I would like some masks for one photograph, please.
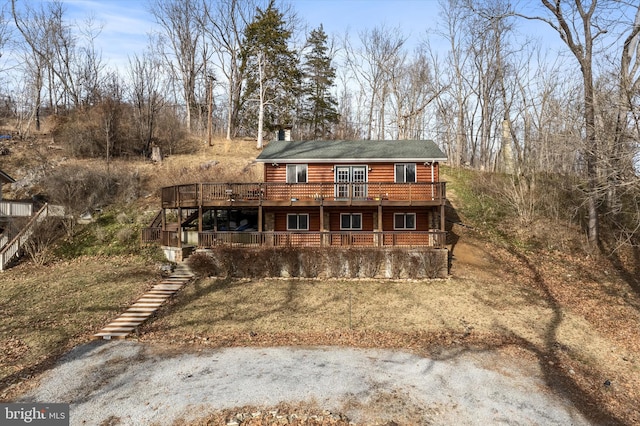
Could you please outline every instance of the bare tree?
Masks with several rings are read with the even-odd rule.
[[[220,70],[227,80],[227,112],[226,137],[229,141],[237,132],[238,115],[240,110],[242,87],[244,77],[241,72],[241,48],[243,41],[243,34],[248,24],[251,20],[255,12],[256,5],[254,0],[220,0],[216,1],[204,0],[203,13],[201,17],[201,24],[217,58],[214,63]]]
[[[166,64],[173,77],[180,81],[182,96],[185,103],[186,121],[187,130],[192,131],[192,116],[195,105],[195,95],[197,78],[203,67],[203,62],[200,57],[200,51],[203,35],[203,29],[198,17],[202,14],[201,3],[197,0],[153,0],[150,9],[158,24],[162,27],[163,33],[162,41],[168,43],[168,50],[164,52]]]
[[[404,47],[407,38],[399,28],[390,29],[382,25],[370,30],[365,30],[359,34],[360,47],[355,48],[345,36],[344,48],[346,55],[346,61],[362,91],[369,95],[366,129],[366,139],[373,139],[374,122],[377,122],[377,139],[384,139],[386,118],[385,113],[385,106],[389,92],[389,70],[405,56]]]
[[[440,81],[446,80],[440,84],[447,87],[446,96],[441,96],[436,99],[439,122],[444,125],[443,133],[445,137],[449,160],[455,167],[470,163],[470,143],[467,136],[467,117],[470,109],[469,102],[472,95],[471,89],[472,73],[469,67],[471,56],[468,39],[467,22],[468,9],[463,7],[462,0],[440,0],[441,28],[438,33],[448,42],[448,50],[443,71],[437,74]]]
[[[102,121],[102,127],[105,139],[105,153],[107,172],[109,172],[110,158],[119,138],[118,132],[121,124],[123,101],[123,89],[118,75],[112,72],[107,77],[104,82],[99,101],[99,108]]]
[[[637,236],[640,232],[638,200],[640,196],[640,182],[637,177],[637,167],[640,150],[640,103],[637,98],[640,91],[640,5],[635,8],[635,18],[627,29],[617,66],[613,66],[610,76],[600,78],[596,84],[596,104],[599,117],[598,140],[602,145],[600,150],[599,176],[606,202],[606,218],[618,233],[623,243],[638,242]],[[618,96],[611,96],[612,92]]]
[[[11,0],[12,14],[16,26],[31,51],[30,67],[36,76],[36,81],[44,80],[48,90],[48,104],[57,114],[59,105],[76,107],[92,102],[97,94],[102,67],[101,56],[95,47],[94,42],[101,30],[90,17],[75,29],[65,19],[65,10],[62,1],[56,0],[41,4],[39,10],[26,3],[19,12],[16,7],[16,0]],[[87,44],[80,44],[83,40]],[[40,102],[36,102],[37,108]]]
[[[556,32],[578,62],[582,79],[585,135],[585,143],[582,153],[585,165],[585,174],[588,184],[586,197],[588,214],[588,240],[594,247],[599,241],[598,194],[598,167],[597,162],[599,154],[596,125],[596,114],[594,80],[594,48],[596,39],[607,32],[607,26],[603,24],[606,19],[606,8],[607,0],[593,0],[589,2],[582,0],[575,0],[571,2],[562,3],[558,1],[552,3],[548,0],[541,0],[543,6],[549,12],[551,16],[530,16],[518,14],[524,18],[539,20],[546,23]]]
[[[55,217],[46,217],[37,222],[33,225],[31,236],[27,240],[23,246],[24,251],[34,264],[41,266],[45,265],[55,257],[54,250],[56,242],[65,235],[62,219]]]
[[[7,19],[7,12],[6,8],[7,6],[5,3],[0,9],[0,61],[3,57],[5,48],[9,45],[9,43],[12,38],[12,33],[9,24],[9,19]],[[2,69],[2,65],[0,65],[0,72]]]
[[[130,98],[133,105],[134,117],[134,121],[138,140],[142,143],[142,151],[145,156],[151,154],[151,146],[154,136],[160,111],[165,106],[165,99],[163,95],[164,89],[164,83],[161,76],[161,64],[159,59],[152,52],[142,53],[142,56],[135,55],[129,59],[129,63],[128,72],[131,83],[130,90]]]
[[[395,114],[395,123],[397,127],[395,139],[421,139],[425,126],[426,109],[443,91],[444,87],[438,87],[439,82],[435,80],[431,66],[425,52],[417,49],[413,59],[395,62],[391,62],[394,66],[388,69],[390,79],[391,107]]]

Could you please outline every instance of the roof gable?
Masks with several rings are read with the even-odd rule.
[[[363,140],[351,141],[347,140],[317,141],[283,141],[277,140],[268,143],[256,160],[260,162],[328,162],[332,161],[351,162],[420,161],[446,161],[447,157],[433,141],[429,140]]]

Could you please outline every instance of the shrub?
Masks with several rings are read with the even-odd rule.
[[[396,279],[401,277],[403,270],[407,269],[406,266],[408,260],[408,256],[405,250],[399,248],[395,248],[391,250],[390,255],[388,261],[390,264],[390,268],[389,268],[392,278]]]
[[[30,237],[23,246],[24,251],[34,263],[41,266],[46,264],[54,258],[54,246],[57,240],[64,235],[62,224],[58,218],[48,217],[33,225],[32,232]]]
[[[196,253],[188,257],[187,261],[190,267],[195,274],[205,277],[216,276],[219,274],[219,269],[214,257],[211,255],[204,253]]]
[[[372,248],[326,249],[307,247],[300,248],[290,247],[280,247],[268,249],[249,249],[242,247],[222,247],[213,248],[208,254],[198,253],[189,257],[190,265],[204,275],[211,276],[243,278],[258,278],[288,276],[293,277],[316,278],[322,275],[333,278],[349,277],[354,278],[361,277],[372,278],[379,275],[382,262],[387,260],[389,274],[393,279],[408,276],[414,278],[435,278],[447,272],[446,251],[432,250],[430,249],[416,252],[395,248],[391,252]]]
[[[91,168],[78,165],[61,166],[43,180],[44,189],[51,203],[63,206],[67,214],[77,217],[86,212],[92,213],[97,209],[118,202],[128,203],[138,198],[140,194],[141,183],[139,175],[125,167],[117,170],[111,170]]]
[[[312,248],[305,248],[300,251],[301,260],[300,258],[301,273],[303,277],[310,278],[316,278],[318,277],[323,266],[322,255],[321,257],[318,249]]]
[[[380,250],[374,249],[366,250],[366,261],[362,262],[360,266],[362,273],[365,277],[376,277],[380,272],[381,265],[384,259],[384,252]]]
[[[359,276],[362,263],[365,261],[365,257],[363,251],[357,248],[351,248],[344,251],[345,261],[346,259],[347,271],[349,278],[355,278]]]

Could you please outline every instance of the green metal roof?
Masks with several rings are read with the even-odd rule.
[[[261,154],[257,156],[257,162],[332,162],[336,161],[345,162],[361,162],[412,161],[446,161],[447,157],[433,141],[429,140],[360,140],[304,141],[284,141],[278,140],[269,142],[264,148]]]

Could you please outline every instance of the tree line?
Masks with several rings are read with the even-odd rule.
[[[296,139],[434,139],[448,155],[450,165],[503,172],[511,177],[511,199],[530,204],[542,174],[557,174],[577,178],[589,241],[597,243],[600,219],[637,224],[640,115],[640,7],[624,0],[545,0],[518,7],[505,0],[440,0],[432,12],[439,15],[436,28],[423,29],[416,43],[403,28],[374,23],[355,34],[326,34],[322,25],[309,30],[292,5],[274,0],[151,0],[148,9],[157,25],[145,51],[133,53],[125,70],[111,70],[94,45],[101,28],[94,20],[76,24],[66,19],[64,2],[56,0],[35,5],[12,0],[5,5],[0,23],[0,47],[19,58],[14,80],[6,83],[0,106],[2,116],[16,119],[22,132],[39,129],[42,115],[55,117],[61,136],[77,155],[100,156],[149,153],[153,143],[171,147],[186,135],[257,139],[258,148],[277,126],[291,126]],[[552,50],[521,28],[530,24],[556,45]],[[626,224],[628,235],[638,234]]]

